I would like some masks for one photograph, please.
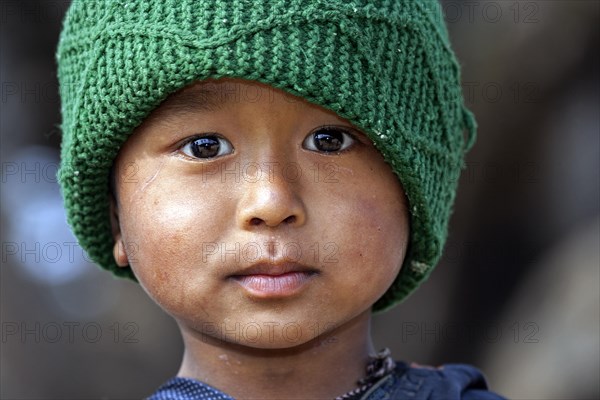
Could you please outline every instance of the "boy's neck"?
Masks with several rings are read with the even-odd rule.
[[[204,336],[180,324],[185,346],[184,358],[177,376],[195,379],[210,385],[237,399],[253,398],[281,400],[291,398],[332,399],[357,387],[357,381],[365,376],[369,355],[374,352],[370,334],[370,309],[350,321],[327,334],[319,336],[307,343],[288,349],[259,349],[243,346]]]

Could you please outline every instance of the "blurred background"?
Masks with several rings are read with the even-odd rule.
[[[600,157],[599,44],[600,2],[591,0],[509,1],[445,1],[441,3],[462,69],[465,98],[479,121],[479,139],[466,161],[444,258],[429,280],[412,297],[391,311],[374,318],[374,336],[378,347],[389,346],[397,359],[435,365],[450,362],[472,363],[484,370],[493,389],[513,399],[589,399],[600,397],[600,271],[599,248]],[[181,340],[174,322],[149,300],[137,284],[112,278],[89,262],[67,227],[55,175],[59,163],[60,119],[54,54],[63,17],[69,1],[1,1],[0,73],[1,91],[1,317],[1,399],[119,399],[144,397],[177,372],[182,352]]]

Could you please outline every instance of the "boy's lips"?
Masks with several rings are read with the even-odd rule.
[[[301,264],[285,262],[273,263],[264,262],[255,264],[236,273],[228,277],[242,286],[248,293],[254,297],[263,298],[271,298],[291,296],[302,290],[319,272],[318,270]]]

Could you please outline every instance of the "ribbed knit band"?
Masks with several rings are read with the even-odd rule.
[[[118,1],[100,0],[96,1],[74,1],[66,16],[57,54],[63,122],[62,162],[59,177],[70,224],[81,245],[95,262],[119,275],[136,279],[130,268],[118,268],[112,256],[113,243],[109,215],[109,171],[120,148],[134,129],[170,94],[194,81],[210,78],[234,77],[263,82],[333,111],[362,129],[373,141],[400,179],[409,200],[411,219],[411,237],[406,259],[399,275],[389,290],[374,306],[374,310],[383,310],[404,298],[428,276],[440,258],[447,234],[447,226],[465,151],[471,146],[474,136],[475,122],[463,103],[458,66],[450,46],[438,4],[434,1],[398,0],[365,1],[247,0],[136,0]]]

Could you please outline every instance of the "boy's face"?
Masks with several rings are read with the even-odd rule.
[[[222,80],[195,84],[168,98],[128,139],[115,162],[115,213],[119,221],[115,225],[115,256],[119,264],[129,264],[146,292],[185,329],[226,341],[259,348],[280,348],[297,346],[367,313],[374,302],[387,290],[398,273],[404,257],[409,233],[406,201],[400,183],[369,139],[345,120],[328,111],[265,85],[237,80]]]

